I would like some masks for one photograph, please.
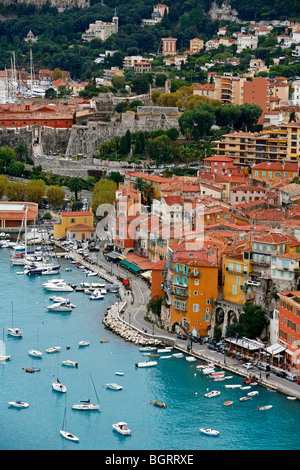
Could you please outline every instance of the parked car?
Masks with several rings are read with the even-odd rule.
[[[291,374],[288,374],[286,377],[286,379],[292,382],[296,382],[297,381],[297,377]]]
[[[297,383],[300,384],[300,378],[297,378]]]
[[[215,351],[219,349],[218,348],[215,344],[208,344],[208,349],[215,350]]]
[[[253,368],[253,367],[252,363],[244,363],[243,366],[245,368],[248,370],[252,368]]]
[[[284,378],[286,378],[287,374],[283,371],[277,371],[276,374],[276,376]]]
[[[187,340],[187,336],[183,334],[177,334],[177,339],[183,340]]]
[[[190,336],[190,340],[191,342],[195,342],[195,343],[199,342],[199,339],[191,335]]]

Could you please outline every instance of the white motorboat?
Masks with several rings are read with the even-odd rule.
[[[95,290],[93,294],[90,296],[90,300],[99,300],[104,299],[104,295],[98,290]]]
[[[214,368],[208,367],[206,367],[202,369],[202,373],[205,374],[210,374],[214,372]]]
[[[72,311],[72,307],[70,304],[66,303],[59,302],[51,305],[47,306],[47,308],[49,311],[60,312],[70,312]]]
[[[249,392],[247,395],[251,397],[257,395],[259,395],[259,392],[257,391],[251,391],[253,392]]]
[[[194,356],[186,356],[186,360],[189,362],[193,362],[197,360],[196,359]]]
[[[84,347],[89,345],[91,344],[87,341],[81,341],[78,343],[79,347]]]
[[[61,347],[55,346],[53,347],[51,347],[46,350],[46,353],[51,353],[49,354],[53,353],[58,352],[61,350]]]
[[[22,408],[28,408],[29,406],[29,404],[25,402],[21,401],[11,401],[13,402],[8,402],[8,403],[11,407]]]
[[[73,367],[78,367],[78,362],[73,361],[69,360],[63,360],[65,361],[61,361],[61,362],[64,366]]]
[[[7,328],[8,333],[10,336],[17,337],[19,338],[23,336],[23,335],[22,331],[18,328]]]
[[[32,349],[28,351],[28,354],[33,357],[40,358],[42,357],[42,352],[36,349]]]
[[[274,406],[272,405],[266,405],[264,406],[258,407],[259,410],[267,410],[272,408]]]
[[[89,277],[93,277],[98,275],[97,272],[89,271],[91,272],[88,272],[87,276]]]
[[[163,355],[165,356],[160,356],[159,360],[160,359],[168,359],[172,358],[172,355]]]
[[[160,349],[156,349],[158,350],[155,352],[160,353],[167,353],[171,352],[172,348],[164,348]]]
[[[73,292],[73,288],[70,286],[64,283],[53,283],[49,282],[44,284],[44,288],[49,291],[56,292]]]
[[[58,392],[65,393],[67,391],[67,387],[60,382],[58,378],[56,381],[52,382],[52,386],[53,390],[57,391]]]
[[[293,396],[287,396],[287,399],[290,400],[297,400],[297,397]]]
[[[107,388],[118,391],[123,389],[123,387],[115,383],[107,383],[106,386]]]
[[[103,295],[107,294],[107,290],[103,288],[100,289],[100,294]]]
[[[219,431],[209,428],[199,428],[199,430],[203,433],[207,435],[213,436],[217,436],[221,433]]]
[[[216,390],[211,390],[213,391],[207,392],[208,393],[204,394],[204,397],[210,398],[218,396],[222,393],[221,392]]]
[[[131,430],[127,428],[127,423],[125,422],[119,422],[112,425],[112,426],[114,430],[123,435],[131,435]]]
[[[122,372],[115,372],[115,375],[122,376],[125,374]]]
[[[230,385],[225,385],[225,388],[233,388],[231,389],[237,388],[241,388],[241,385],[239,384],[228,384]]]
[[[152,367],[157,365],[159,363],[156,361],[143,361],[145,362],[140,362],[135,364],[136,367],[139,368]]]
[[[157,348],[156,347],[146,346],[147,347],[142,347],[138,349],[143,352],[150,351],[156,351]]]

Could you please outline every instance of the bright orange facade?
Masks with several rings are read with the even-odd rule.
[[[289,357],[291,364],[298,368],[298,374],[300,371],[300,362],[299,364],[300,356],[300,291],[293,291],[291,292],[284,292],[278,293],[280,299],[279,312],[278,342],[286,347],[285,354]]]

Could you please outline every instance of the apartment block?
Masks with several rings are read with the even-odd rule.
[[[220,100],[224,104],[229,103],[241,105],[244,101],[243,95],[244,91],[244,84],[247,78],[241,77],[237,77],[230,75],[226,75],[220,76],[216,75],[214,78],[215,86],[215,99]]]

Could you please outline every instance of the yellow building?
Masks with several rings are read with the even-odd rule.
[[[170,322],[172,326],[176,322],[182,325],[188,331],[196,336],[206,336],[210,328],[212,315],[213,302],[218,296],[218,266],[204,259],[196,258],[185,258],[183,259],[176,259],[176,261],[167,260],[167,272],[164,286],[167,297],[167,302],[170,308]]]
[[[300,157],[300,123],[284,123],[266,130],[257,133],[243,132],[235,132],[228,134],[224,134],[219,141],[213,141],[212,144],[214,154],[226,156],[234,159],[234,164],[241,165],[249,165],[258,163],[264,161],[270,161],[274,162],[278,161],[295,162],[299,161]]]
[[[195,38],[190,40],[190,51],[194,53],[198,53],[199,52],[203,49],[204,45],[204,41],[203,40],[198,38]]]
[[[223,299],[240,305],[245,305],[245,297],[247,282],[249,279],[249,274],[252,270],[250,250],[250,246],[248,246],[249,251],[247,251],[247,247],[228,247],[224,252],[222,262],[222,273],[223,295]]]
[[[88,211],[80,211],[78,212],[61,212],[59,216],[59,222],[54,224],[54,238],[66,238],[67,236],[73,239],[84,240],[96,237],[95,236],[95,229],[93,226],[93,216],[92,212]]]

